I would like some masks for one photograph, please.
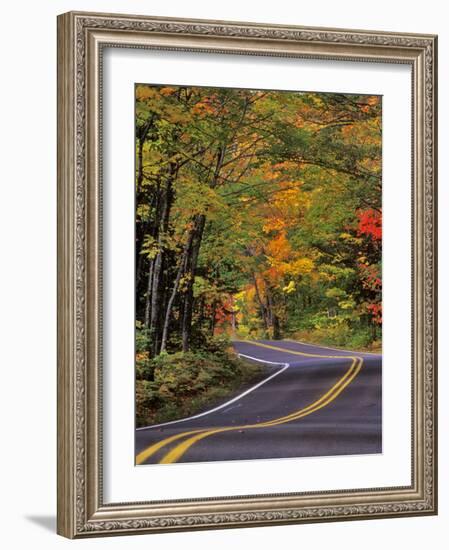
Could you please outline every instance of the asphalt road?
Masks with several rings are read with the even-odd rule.
[[[136,464],[191,462],[366,454],[382,453],[381,416],[381,381],[382,355],[344,351],[290,341],[260,341],[255,342],[234,342],[235,351],[245,360],[261,362],[266,365],[266,375],[258,384],[242,389],[225,401],[192,417],[136,430]]]

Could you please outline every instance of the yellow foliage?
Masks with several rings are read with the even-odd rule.
[[[287,263],[288,267],[285,272],[294,276],[305,275],[311,273],[314,269],[314,263],[311,259],[307,258],[300,258],[288,264]]]
[[[286,223],[285,218],[277,217],[274,216],[269,218],[267,222],[263,225],[263,230],[266,234],[272,231],[278,231],[282,230],[286,228]]]
[[[284,292],[288,294],[293,292],[296,290],[296,286],[294,281],[292,279],[288,284],[282,288],[283,292]]]
[[[176,88],[170,87],[164,87],[160,89],[160,94],[164,96],[168,96],[172,95],[177,91]]]
[[[144,101],[150,99],[152,99],[158,96],[158,91],[153,87],[151,87],[147,85],[139,85],[136,89],[136,99],[140,101]]]

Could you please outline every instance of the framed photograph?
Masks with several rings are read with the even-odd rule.
[[[437,510],[436,367],[436,36],[427,35],[71,12],[58,16],[58,533],[69,538],[155,532],[436,514]]]

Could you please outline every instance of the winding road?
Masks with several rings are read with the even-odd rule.
[[[233,343],[236,352],[243,360],[264,363],[267,370],[263,379],[213,407],[192,417],[136,429],[136,464],[194,462],[342,455],[382,453],[381,419],[381,402],[382,356],[370,353],[346,351],[286,340],[278,341],[255,341],[237,341]]]

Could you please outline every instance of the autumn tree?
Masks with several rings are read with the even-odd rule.
[[[375,339],[381,319],[381,100],[376,96],[140,85],[136,86],[136,317],[149,335],[151,356],[166,350],[189,350],[199,339],[223,330],[279,338],[305,326],[315,327],[320,316],[341,319],[355,330],[366,325]]]

